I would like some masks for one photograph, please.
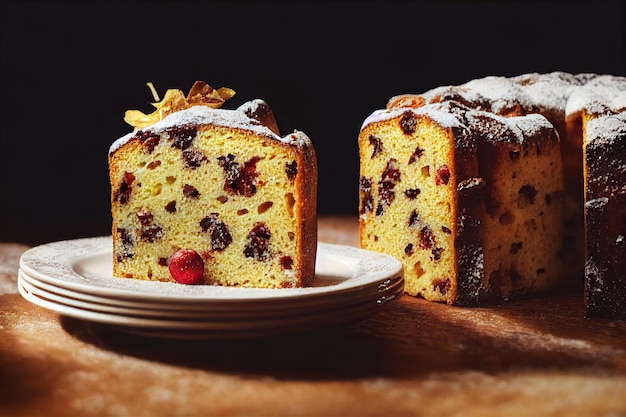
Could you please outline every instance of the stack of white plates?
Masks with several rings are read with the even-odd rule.
[[[22,296],[30,302],[63,315],[105,324],[118,330],[155,337],[180,338],[240,338],[262,336],[348,323],[367,317],[389,302],[398,299],[403,293],[404,280],[400,261],[388,255],[347,246],[324,243],[318,243],[315,279],[311,287],[288,289],[257,289],[145,281],[115,277],[112,273],[112,237],[98,237],[50,243],[32,248],[21,256],[18,280],[18,287]]]

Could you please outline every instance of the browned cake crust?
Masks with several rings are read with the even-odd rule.
[[[173,113],[160,122],[128,135],[114,143],[109,154],[111,193],[114,274],[118,276],[163,281],[174,281],[167,267],[173,254],[180,249],[191,249],[201,256],[204,263],[203,282],[209,284],[272,288],[308,286],[314,277],[317,245],[316,201],[317,195],[317,165],[315,151],[309,138],[299,131],[280,138],[271,111],[264,102],[256,101],[236,110],[215,109],[199,106]]]
[[[584,146],[585,168],[585,208],[586,240],[585,291],[587,315],[591,317],[626,317],[626,111],[616,115],[595,116],[585,115],[585,139]]]
[[[522,125],[525,118],[540,114],[549,121],[547,128],[553,130],[552,135],[558,134],[560,163],[548,164],[548,171],[560,175],[564,181],[562,191],[546,195],[544,202],[560,206],[562,214],[550,217],[550,222],[561,223],[554,230],[561,235],[560,249],[554,258],[562,273],[560,277],[546,275],[538,281],[545,282],[538,287],[536,283],[519,279],[518,270],[504,268],[492,274],[491,286],[501,288],[501,299],[543,292],[548,289],[565,288],[582,288],[585,280],[589,316],[600,310],[600,303],[606,309],[617,311],[616,316],[626,317],[619,307],[615,310],[609,301],[596,302],[594,307],[590,288],[600,284],[590,285],[590,267],[584,275],[585,245],[589,254],[590,239],[585,243],[585,229],[588,236],[597,234],[598,229],[590,211],[605,213],[607,207],[614,207],[604,220],[609,216],[615,221],[615,212],[624,212],[620,197],[613,198],[609,206],[602,204],[603,200],[596,199],[586,208],[588,220],[585,225],[582,208],[589,197],[583,195],[583,181],[594,181],[592,170],[585,170],[583,158],[583,113],[610,114],[623,111],[623,94],[626,90],[626,77],[592,74],[574,74],[555,72],[546,74],[531,73],[513,77],[486,77],[455,86],[442,86],[420,94],[405,94],[391,98],[387,104],[387,112],[426,107],[435,103],[454,102],[472,109],[511,118],[517,118]],[[471,193],[474,199],[482,200],[488,215],[484,219],[477,213],[480,230],[490,230],[487,236],[497,236],[498,225],[490,226],[488,219],[495,217],[501,204],[493,190],[505,190],[507,180],[503,175],[513,163],[502,156],[506,153],[506,140],[496,139],[482,143],[478,152],[480,172],[477,178],[481,186]],[[480,263],[480,250],[475,249],[473,261],[467,259],[469,251],[464,254],[471,275],[476,271],[470,265]],[[601,163],[611,165],[618,160],[603,151]],[[368,131],[369,136],[388,131],[388,127],[377,126]],[[553,145],[543,149],[545,145],[536,147],[537,154],[554,153]],[[610,297],[623,297],[623,292],[611,283]],[[537,204],[539,194],[527,187],[528,194]],[[364,124],[362,133],[368,129],[373,116],[384,111],[376,111]],[[366,153],[361,153],[361,165],[370,166]],[[594,262],[608,263],[615,262],[597,255]],[[624,255],[617,247],[610,250],[612,257]],[[417,292],[428,299],[450,302],[450,297],[439,299]],[[482,134],[495,138],[505,134],[493,131]],[[511,217],[501,211],[498,216],[506,223]],[[394,243],[389,241],[378,245],[384,251]],[[544,141],[534,142],[529,136],[526,143],[533,144],[528,149]],[[533,243],[543,248],[547,245],[539,239]],[[464,204],[458,195],[452,204]],[[545,274],[544,267],[537,267],[537,274]],[[542,224],[546,223],[546,211],[541,214]],[[614,181],[624,184],[623,176]],[[488,255],[484,268],[489,269]],[[452,303],[462,304],[461,297]],[[465,206],[458,209],[476,210]],[[465,281],[459,277],[459,287]],[[477,296],[474,303],[482,303]],[[360,140],[361,147],[368,145]],[[595,265],[593,271],[601,270]],[[476,124],[476,117],[470,124]]]

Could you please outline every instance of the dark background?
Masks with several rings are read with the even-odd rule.
[[[384,106],[391,96],[403,93],[417,93],[436,86],[461,83],[477,77],[555,71],[625,74],[624,9],[622,2],[393,2],[40,2],[2,2],[1,68],[2,120],[0,156],[0,240],[34,243],[110,233],[109,194],[107,155],[110,143],[132,129],[122,121],[125,109],[151,110],[152,97],[145,82],[152,81],[161,96],[167,88],[180,88],[186,93],[196,79],[217,87],[232,87],[238,94],[224,106],[231,109],[252,98],[264,98],[272,107],[284,134],[298,128],[308,134],[316,145],[319,167],[318,214],[356,214],[358,202],[358,157],[357,138],[362,121],[373,111]]]

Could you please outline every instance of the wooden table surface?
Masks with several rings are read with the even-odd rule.
[[[576,294],[513,302],[507,305],[479,308],[458,308],[428,302],[405,295],[365,320],[346,326],[255,340],[227,341],[179,341],[154,339],[115,333],[88,322],[61,316],[27,302],[16,291],[17,261],[26,246],[0,243],[0,416],[368,416],[394,416],[409,415],[446,416],[626,416],[626,322],[617,320],[591,320],[583,317],[582,295]],[[320,218],[319,241],[358,246],[358,224],[355,218]]]

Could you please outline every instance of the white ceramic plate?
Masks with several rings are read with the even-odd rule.
[[[51,284],[28,275],[24,270],[19,269],[19,277],[28,283],[42,290],[70,299],[86,302],[96,306],[107,306],[159,312],[162,315],[171,314],[175,315],[182,313],[188,315],[218,314],[255,315],[263,312],[272,314],[284,310],[285,307],[294,306],[298,308],[324,308],[331,302],[336,304],[341,303],[352,303],[371,298],[381,295],[395,287],[404,285],[403,275],[401,275],[370,285],[362,287],[358,291],[337,293],[327,297],[309,297],[305,299],[284,299],[276,303],[256,303],[252,301],[247,303],[225,304],[217,302],[193,303],[159,301],[145,301],[139,298],[133,299],[110,297],[94,295],[88,293],[75,291]]]
[[[362,303],[371,302],[382,304],[398,291],[403,289],[404,282],[401,277],[389,285],[379,288],[375,291],[364,291],[349,297],[322,304],[313,305],[307,304],[289,308],[280,305],[274,309],[239,308],[223,309],[214,310],[209,308],[203,309],[196,308],[192,309],[174,308],[165,303],[145,305],[128,301],[121,305],[115,299],[113,303],[102,297],[92,297],[87,294],[75,292],[47,284],[29,276],[20,270],[18,274],[18,283],[23,290],[33,295],[55,303],[79,309],[111,314],[139,317],[195,321],[202,320],[225,321],[250,320],[283,317],[287,313],[293,316],[314,314],[331,309],[347,308]]]
[[[351,322],[372,314],[383,305],[400,297],[403,293],[404,284],[401,263],[396,259],[384,254],[341,245],[318,243],[316,274],[312,287],[292,289],[268,289],[240,288],[143,281],[112,276],[112,237],[98,237],[50,243],[30,249],[21,256],[18,286],[21,295],[30,302],[63,315],[100,323],[123,331],[158,337],[195,338],[225,338],[257,336]]]
[[[110,236],[55,242],[31,248],[23,254],[20,260],[20,269],[29,276],[57,287],[102,297],[155,302],[180,303],[187,305],[191,303],[275,303],[279,300],[296,299],[300,302],[308,298],[326,298],[343,293],[359,292],[365,287],[375,286],[402,275],[401,262],[389,255],[348,246],[324,243],[318,243],[315,278],[312,287],[275,289],[228,287],[205,285],[184,285],[176,283],[147,281],[122,278],[112,276],[112,241]]]
[[[369,301],[342,308],[332,308],[312,314],[292,315],[286,312],[279,316],[269,318],[259,318],[243,320],[204,320],[162,319],[98,311],[66,305],[55,298],[30,286],[23,279],[18,279],[18,290],[23,297],[34,304],[66,316],[91,321],[110,326],[116,330],[148,336],[186,339],[209,338],[215,339],[242,338],[265,336],[293,331],[301,331],[333,325],[346,324],[366,317],[374,313],[381,305],[394,300],[402,295],[403,289],[399,288],[383,297],[375,302]]]

